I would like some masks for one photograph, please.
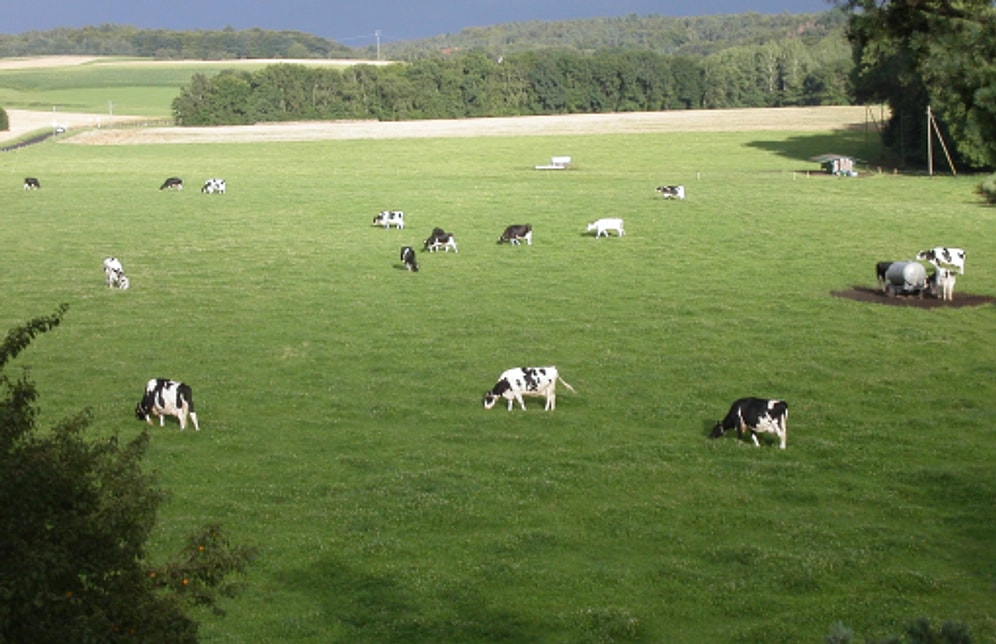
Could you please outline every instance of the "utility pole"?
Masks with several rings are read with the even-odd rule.
[[[381,30],[375,30],[377,59],[379,62],[381,59],[381,51],[380,44]]]

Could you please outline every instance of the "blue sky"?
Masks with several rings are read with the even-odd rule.
[[[0,33],[18,33],[35,30],[105,24],[133,25],[138,27],[181,30],[261,27],[265,29],[300,31],[333,39],[347,46],[359,47],[375,42],[375,32],[380,31],[382,43],[457,32],[464,28],[510,22],[632,15],[690,16],[754,12],[771,14],[824,12],[833,6],[826,0],[347,0],[167,0],[155,3],[130,0],[0,0]]]

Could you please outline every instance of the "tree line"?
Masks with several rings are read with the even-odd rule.
[[[220,30],[177,31],[162,29],[144,29],[131,26],[105,24],[80,28],[61,28],[45,31],[34,31],[17,34],[0,34],[0,57],[14,57],[38,55],[130,56],[163,59],[183,59],[214,60],[252,58],[348,58],[357,55],[350,48],[322,37],[295,31],[275,31],[256,28],[244,30],[236,30],[230,27]]]
[[[368,119],[389,120],[673,110],[686,109],[844,104],[849,103],[849,52],[845,43],[813,51],[795,39],[786,42],[731,48],[704,58],[667,55],[637,50],[602,50],[588,55],[571,50],[529,51],[498,58],[479,49],[384,66],[358,65],[342,69],[317,68],[293,64],[271,65],[256,71],[226,70],[212,77],[196,74],[171,104],[178,125],[212,125],[312,119]]]

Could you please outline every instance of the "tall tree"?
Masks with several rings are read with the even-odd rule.
[[[926,157],[927,106],[931,107],[962,164],[978,168],[996,165],[996,62],[996,7],[992,0],[847,0],[841,4],[851,12],[847,34],[853,46],[855,91],[859,102],[884,101],[890,106],[892,115],[886,131],[886,144],[899,152],[901,161],[924,162]]]

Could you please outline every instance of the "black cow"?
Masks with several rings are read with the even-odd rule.
[[[183,190],[183,182],[181,178],[177,177],[168,177],[163,183],[158,190]]]
[[[410,246],[403,246],[401,249],[400,258],[407,269],[412,272],[419,272],[419,267],[416,258],[415,250]]]
[[[742,437],[745,432],[749,431],[755,446],[761,446],[757,438],[757,433],[774,433],[780,438],[780,449],[785,449],[787,433],[787,403],[780,400],[756,398],[749,397],[736,400],[723,420],[716,423],[709,438],[717,438],[723,436],[726,431],[736,429],[738,437]]]
[[[887,280],[886,275],[889,268],[894,262],[890,261],[885,261],[876,263],[876,274],[879,285],[885,292]]]
[[[38,179],[34,177],[25,177],[23,187],[26,190],[40,189],[40,183]]]
[[[527,245],[531,245],[532,237],[532,228],[530,224],[525,224],[521,225],[511,225],[507,227],[499,238],[497,243],[500,244],[507,242],[514,245],[520,245],[523,238],[527,243]]]
[[[141,401],[137,404],[135,412],[137,419],[152,424],[151,416],[155,415],[160,417],[160,426],[164,425],[166,415],[175,416],[179,421],[181,430],[185,429],[188,416],[194,425],[195,429],[199,431],[198,419],[194,407],[191,388],[186,384],[181,382],[160,378],[149,380],[146,386],[144,395]]]

